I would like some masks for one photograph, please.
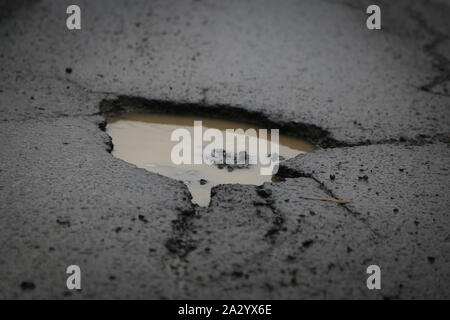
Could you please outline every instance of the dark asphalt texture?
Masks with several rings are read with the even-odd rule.
[[[433,298],[450,299],[450,92],[450,4],[446,1],[381,1],[382,31],[369,31],[365,26],[367,1],[76,1],[82,11],[82,31],[70,31],[65,27],[66,7],[74,1],[0,1],[0,298],[124,298],[218,298],[247,299],[351,298],[384,299]],[[276,182],[261,186],[225,185],[214,187],[209,208],[193,207],[185,184],[141,169],[111,156],[111,140],[104,131],[104,112],[121,108],[154,108],[170,112],[216,114],[237,120],[256,121],[288,130],[323,147],[317,151],[283,162]],[[66,266],[77,263],[82,271],[82,291],[69,291],[66,287]],[[382,267],[382,290],[368,290],[366,268],[373,263]],[[312,196],[351,201],[347,204],[306,199]]]

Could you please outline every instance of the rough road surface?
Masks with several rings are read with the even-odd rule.
[[[381,1],[382,31],[370,31],[365,26],[367,1],[113,1],[76,1],[82,11],[82,31],[70,31],[65,27],[66,7],[74,1],[18,1],[0,1],[0,298],[288,298],[450,298],[450,92],[450,7],[446,1]],[[225,185],[214,188],[209,208],[193,207],[185,184],[145,171],[111,156],[111,142],[104,130],[103,112],[122,107],[155,107],[169,111],[217,113],[236,119],[256,120],[282,128],[319,144],[323,149],[287,161],[279,170],[279,182],[259,186]],[[77,263],[82,269],[82,291],[66,290],[66,266]],[[382,269],[382,290],[368,290],[366,268],[373,263]],[[347,204],[307,199],[313,197],[335,198],[352,202]]]

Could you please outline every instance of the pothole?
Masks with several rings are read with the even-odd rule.
[[[250,135],[248,129],[255,129],[257,142],[268,145],[266,157],[274,157],[270,152],[270,142],[271,136],[264,137],[259,131],[259,127],[245,123],[206,117],[167,114],[139,111],[132,111],[124,113],[107,116],[107,133],[111,136],[114,147],[112,154],[116,157],[139,167],[174,179],[183,181],[187,186],[192,196],[192,202],[202,206],[207,206],[210,200],[211,188],[220,184],[230,184],[234,183],[260,185],[273,179],[272,175],[261,175],[261,170],[264,165],[260,163],[250,164],[251,154],[246,146],[245,153],[239,152],[231,153],[226,150],[226,141],[223,142],[224,149],[214,149],[209,153],[212,158],[210,163],[193,164],[175,164],[172,157],[172,149],[180,142],[171,140],[172,133],[177,129],[186,129],[192,138],[190,142],[192,149],[192,158],[204,151],[209,142],[204,141],[202,146],[194,146],[194,136],[199,133],[194,128],[194,123],[202,125],[201,138],[207,129],[218,129],[226,137],[226,129],[243,129],[235,133],[236,137],[240,136],[249,139]],[[280,160],[292,158],[299,154],[312,151],[316,148],[313,144],[298,138],[285,135],[281,129],[279,135],[278,152]],[[229,158],[238,159],[244,159],[242,164],[231,164],[216,162],[218,154],[225,160]]]

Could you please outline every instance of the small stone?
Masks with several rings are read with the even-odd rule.
[[[257,192],[258,195],[263,198],[269,198],[272,194],[272,190],[268,189],[258,189]]]
[[[149,222],[148,221],[145,217],[144,215],[138,215],[138,219],[143,222],[145,223]]]
[[[60,225],[68,227],[70,227],[71,223],[70,224],[70,219],[67,217],[58,217],[56,220],[56,222]]]
[[[306,248],[310,247],[313,243],[315,241],[311,240],[307,240],[302,242],[302,246]]]
[[[21,289],[25,291],[25,290],[29,291],[27,290],[34,290],[35,288],[35,284],[33,282],[29,281],[26,281],[22,282],[20,286],[21,286]]]

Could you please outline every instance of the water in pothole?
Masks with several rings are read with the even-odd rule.
[[[209,204],[211,188],[216,185],[237,183],[259,185],[272,180],[272,175],[262,175],[260,169],[263,165],[259,163],[253,165],[233,166],[210,164],[174,164],[171,158],[172,148],[180,142],[171,140],[171,133],[178,128],[187,129],[191,135],[192,151],[194,155],[194,121],[202,121],[203,133],[209,128],[214,128],[220,130],[225,138],[225,129],[241,129],[245,130],[252,128],[258,132],[258,127],[244,123],[204,117],[192,116],[183,116],[137,112],[132,112],[107,118],[107,133],[111,136],[114,146],[113,155],[118,158],[142,168],[182,181],[186,184],[192,196],[192,202],[204,207]],[[280,130],[279,141],[279,151],[280,159],[289,159],[299,154],[315,150],[315,146],[301,139],[284,135]],[[210,143],[203,141],[203,148]],[[270,141],[267,146],[270,153]],[[262,138],[257,135],[258,142]],[[225,140],[222,146],[226,146]],[[202,149],[196,151],[202,153]]]

